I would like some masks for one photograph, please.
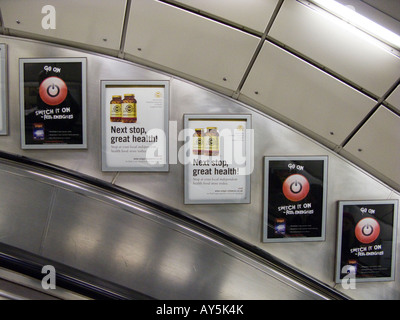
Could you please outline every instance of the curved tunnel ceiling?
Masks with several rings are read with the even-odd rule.
[[[395,189],[400,191],[400,131],[400,53],[348,24],[319,10],[307,1],[285,0],[253,0],[249,1],[229,0],[214,1],[210,0],[113,0],[71,0],[67,1],[57,0],[0,0],[1,34],[42,40],[106,54],[155,68],[189,80],[250,105],[302,132],[368,171]],[[351,0],[339,0],[344,4],[352,5],[357,10],[377,18],[375,20],[400,35],[399,1]],[[44,29],[41,22],[45,15],[41,9],[46,5],[52,5],[56,10],[56,29]]]

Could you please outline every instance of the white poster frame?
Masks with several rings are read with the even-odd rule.
[[[394,281],[395,279],[396,258],[397,240],[398,216],[399,202],[396,198],[391,200],[360,200],[356,201],[352,200],[344,200],[338,201],[338,217],[337,238],[336,255],[335,278],[335,283],[341,283],[350,281],[354,281],[355,283],[368,282],[377,282]],[[353,276],[350,272],[351,269],[347,268],[346,273],[343,278],[340,276],[344,274],[342,268],[342,246],[343,240],[344,207],[349,206],[366,207],[371,206],[388,205],[393,205],[393,209],[392,214],[393,214],[392,237],[392,246],[390,254],[391,255],[390,276],[384,277],[378,277],[374,276],[366,277],[357,277],[355,273]],[[367,244],[363,246],[367,248]]]
[[[169,104],[170,86],[169,81],[161,80],[101,80],[101,118],[102,140],[102,171],[108,172],[112,171],[121,172],[169,172]],[[152,164],[150,161],[144,164],[144,160],[136,161],[133,160],[129,165],[112,165],[108,163],[112,161],[110,154],[107,132],[109,128],[110,123],[109,119],[110,115],[110,100],[107,93],[107,89],[134,88],[153,88],[162,87],[164,93],[161,100],[163,104],[162,117],[161,122],[164,128],[163,129],[164,138],[161,143],[162,145],[163,159],[162,163]],[[139,101],[137,108],[140,108]],[[136,123],[131,125],[136,126]],[[151,128],[154,129],[161,129],[159,128]]]
[[[184,157],[184,204],[223,204],[234,203],[238,204],[240,203],[247,204],[251,203],[251,195],[250,191],[251,187],[251,179],[250,179],[253,163],[253,144],[252,119],[250,114],[185,114],[184,117],[185,143],[189,148],[185,148]],[[247,174],[245,176],[243,187],[244,191],[242,197],[235,199],[228,199],[222,196],[218,197],[212,196],[207,199],[195,199],[190,191],[189,180],[191,176],[189,158],[188,153],[190,154],[191,150],[185,150],[190,148],[193,145],[190,138],[186,133],[194,133],[193,129],[189,129],[189,121],[210,121],[210,123],[217,121],[238,121],[246,123],[245,132],[246,141],[245,148],[246,169]]]
[[[20,83],[19,87],[20,99],[20,110],[21,132],[21,148],[24,149],[87,149],[87,58],[19,58],[19,69]],[[80,104],[80,110],[82,126],[81,129],[82,143],[71,143],[71,144],[63,142],[59,143],[46,143],[40,144],[28,143],[25,128],[26,121],[25,102],[25,75],[24,68],[25,64],[40,64],[73,63],[77,62],[81,64],[81,92],[82,92]]]

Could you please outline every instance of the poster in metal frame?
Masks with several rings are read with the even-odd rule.
[[[263,242],[284,242],[307,241],[325,241],[326,218],[327,180],[328,156],[274,156],[272,157],[264,157],[264,194],[263,217]]]
[[[87,149],[87,91],[87,63],[86,58],[19,58],[20,86],[21,143],[22,149]]]
[[[184,114],[185,141],[184,147],[184,204],[217,204],[240,203],[250,203],[250,177],[253,167],[253,132],[250,114]],[[200,152],[194,150],[196,143],[193,135],[199,129],[204,130],[204,140],[207,136],[206,131],[210,128],[214,128],[218,134],[217,140],[218,150],[217,154],[213,154],[214,151]],[[202,145],[207,149],[207,144],[205,139]]]
[[[8,100],[8,85],[7,62],[7,45],[2,43],[0,45],[0,135],[8,135],[8,104],[7,106]]]
[[[396,250],[398,221],[398,214],[399,200],[362,200],[358,201],[344,200],[338,202],[338,217],[335,282],[340,283],[343,281],[352,281],[351,278],[356,282],[364,282],[395,281]]]
[[[164,172],[169,172],[169,86],[169,81],[163,80],[102,80],[101,84],[102,162],[102,171],[151,172],[151,171]],[[126,108],[129,105],[122,102],[126,94],[133,95],[133,103],[131,111],[134,120],[124,120],[122,108]],[[113,96],[119,96],[121,100],[112,103]],[[122,109],[115,114],[111,109],[115,110]]]

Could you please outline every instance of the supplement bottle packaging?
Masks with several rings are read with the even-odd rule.
[[[204,154],[205,154],[209,156],[215,156],[219,155],[219,132],[218,132],[216,127],[207,127],[207,132],[205,135],[205,150]]]
[[[135,98],[134,94],[125,94],[122,103],[122,122],[125,123],[136,123],[137,121],[137,102]]]
[[[203,129],[199,128],[197,128],[196,127],[195,132],[193,135],[193,154],[198,155],[202,155],[204,152],[204,140]]]
[[[122,114],[122,100],[120,95],[114,95],[113,94],[112,99],[110,102],[110,121],[113,122],[121,122]]]

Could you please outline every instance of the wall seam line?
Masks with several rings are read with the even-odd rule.
[[[127,29],[129,21],[130,10],[131,6],[131,0],[127,0],[126,4],[124,17],[122,29],[121,33],[120,46],[118,54],[119,59],[120,58],[124,58],[125,52],[124,54],[125,49],[125,45],[127,33]]]
[[[269,32],[283,4],[284,0],[280,0],[275,8],[270,20],[269,21],[263,34],[248,65],[237,88],[235,92],[233,93],[232,98],[237,99],[239,96],[241,90],[252,69],[257,58],[263,46]]]

